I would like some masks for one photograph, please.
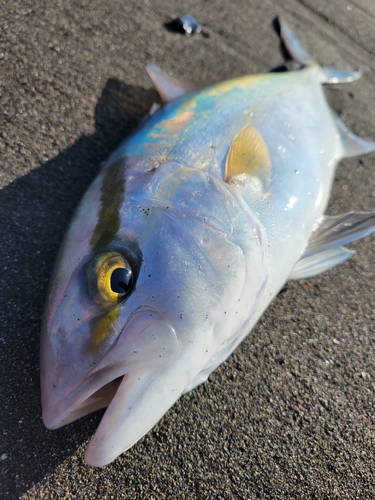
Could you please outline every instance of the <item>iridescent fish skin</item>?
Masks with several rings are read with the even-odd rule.
[[[356,73],[322,69],[311,60],[284,24],[283,35],[286,46],[303,67],[298,71],[242,77],[191,93],[192,86],[170,79],[152,66],[149,70],[165,98],[176,97],[147,120],[139,130],[126,140],[110,158],[85,195],[73,219],[58,256],[48,295],[41,340],[41,374],[43,417],[47,428],[57,428],[99,408],[109,406],[86,452],[87,463],[98,466],[108,464],[142,437],[163,415],[180,396],[206,380],[209,374],[222,363],[250,331],[265,309],[288,279],[299,279],[317,274],[348,258],[352,254],[340,246],[375,230],[375,214],[348,214],[334,218],[324,217],[336,166],[340,158],[375,150],[375,145],[352,135],[328,107],[321,84],[330,80],[349,81],[357,77]]]

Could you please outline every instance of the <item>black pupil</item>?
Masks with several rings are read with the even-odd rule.
[[[131,270],[124,268],[117,268],[112,272],[111,279],[111,288],[113,292],[121,294],[128,293],[131,287],[132,281],[132,275]]]

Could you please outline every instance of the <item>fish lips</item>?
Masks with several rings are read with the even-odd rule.
[[[165,378],[164,373],[178,356],[181,350],[181,341],[173,328],[162,314],[150,306],[140,306],[128,319],[117,340],[103,359],[82,381],[79,385],[61,399],[51,405],[43,403],[43,421],[47,428],[56,429],[96,410],[108,406],[97,431],[86,452],[86,460],[90,465],[99,466],[108,464],[124,451],[130,447],[148,431],[180,396],[184,387],[178,388],[175,383],[170,395],[163,394],[170,384],[163,388],[161,381]]]

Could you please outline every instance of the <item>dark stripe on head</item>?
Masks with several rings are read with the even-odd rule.
[[[102,184],[101,199],[101,205],[98,217],[98,221],[91,239],[91,245],[93,250],[98,250],[108,245],[113,239],[120,227],[120,210],[124,197],[126,180],[124,176],[125,164],[125,160],[121,158],[105,168]]]

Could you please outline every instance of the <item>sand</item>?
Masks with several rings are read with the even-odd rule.
[[[358,252],[350,261],[314,279],[290,283],[272,303],[252,333],[206,383],[182,398],[144,438],[107,468],[92,469],[83,462],[83,452],[100,419],[101,411],[54,432],[44,428],[41,418],[39,379],[39,333],[46,289],[59,244],[78,201],[108,155],[137,125],[157,97],[143,68],[149,60],[176,76],[194,81],[217,81],[248,73],[266,72],[283,64],[278,40],[271,21],[281,13],[319,62],[330,66],[360,68],[365,76],[355,83],[325,89],[332,107],[355,133],[375,141],[375,3],[371,0],[324,0],[186,1],[55,1],[18,0],[2,4],[0,15],[0,153],[0,325],[1,477],[0,495],[1,499],[258,499],[374,499],[375,390],[375,237],[369,237],[352,246]],[[342,161],[337,173],[328,213],[336,214],[351,210],[375,210],[375,154]],[[203,34],[189,37],[167,31],[163,25],[181,13],[191,13],[203,24]]]

